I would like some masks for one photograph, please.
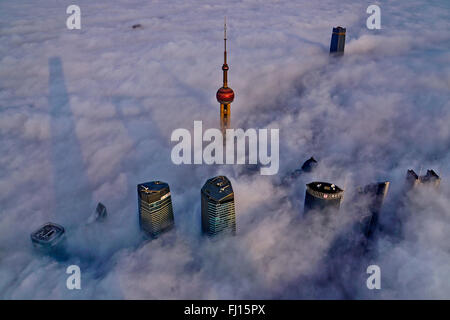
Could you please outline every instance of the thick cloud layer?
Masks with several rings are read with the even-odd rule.
[[[67,3],[53,1],[0,3],[0,244],[0,299],[75,299],[134,298],[139,299],[216,298],[450,298],[450,209],[448,178],[450,171],[450,42],[448,1],[380,1],[383,29],[373,31],[366,29],[367,3],[320,1],[229,1],[215,4],[202,1],[78,1],[82,15],[82,30],[67,30],[65,24]],[[280,128],[280,173],[275,176],[264,176],[246,166],[173,165],[170,158],[172,131],[177,128],[193,129],[193,120],[202,120],[205,128],[218,126],[219,107],[214,95],[221,83],[222,45],[223,16],[228,18],[230,85],[237,95],[230,114],[233,128]],[[238,236],[213,243],[200,237],[200,188],[208,177],[225,173],[233,184],[236,199]],[[176,229],[153,242],[143,242],[138,230],[136,183],[158,179],[168,182],[172,190]],[[360,234],[352,228],[361,214],[353,207],[355,187],[384,179],[392,182],[380,222],[383,228],[365,255],[356,249]],[[346,190],[340,213],[325,225],[319,216],[302,219],[305,184],[314,180],[332,181]],[[66,226],[68,259],[60,260],[34,252],[28,235],[47,220]],[[440,192],[419,189],[404,206],[398,205],[406,172],[411,167],[417,172],[432,168],[442,177]],[[347,27],[346,56],[334,60],[328,54],[332,26]],[[281,180],[312,155],[320,161],[317,170],[282,186]],[[65,267],[78,263],[82,272],[82,290],[67,290]],[[381,266],[382,289],[373,291],[366,289],[366,267],[372,263]],[[109,217],[104,224],[85,224],[99,200],[108,207]],[[143,28],[130,28],[138,22]]]

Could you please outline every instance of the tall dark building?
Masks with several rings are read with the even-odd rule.
[[[426,175],[419,177],[420,181],[421,184],[425,184],[433,187],[437,189],[438,187],[439,189],[441,179],[440,178],[436,173],[434,170],[427,170],[427,171]]]
[[[63,242],[65,234],[65,228],[57,224],[49,222],[45,224],[31,234],[31,240],[33,244],[36,248],[43,249],[52,249],[57,247]]]
[[[389,189],[390,182],[387,181],[378,183],[370,184],[358,189],[359,200],[362,198],[367,201],[363,201],[366,206],[365,208],[360,208],[361,212],[367,212],[362,219],[362,226],[364,234],[368,237],[372,235],[378,225],[379,215],[386,196]]]
[[[142,230],[149,236],[153,238],[157,238],[162,233],[171,229],[174,225],[174,218],[171,197],[170,189],[167,183],[159,181],[153,181],[140,184],[137,187],[139,212],[139,223]]]
[[[340,206],[341,201],[343,197],[344,190],[333,184],[325,182],[312,182],[307,185],[305,198],[304,211],[305,214],[312,210],[327,210],[331,209],[338,210]]]
[[[97,221],[101,221],[105,219],[106,219],[107,215],[107,211],[105,206],[100,202],[99,202],[96,208],[95,216]]]
[[[315,157],[310,157],[309,159],[304,162],[301,168],[302,171],[307,172],[311,172],[316,168],[318,163],[316,159],[313,158]]]
[[[426,175],[420,176],[419,176],[411,169],[410,168],[407,172],[405,184],[405,190],[406,192],[417,187],[417,186],[422,185],[430,186],[436,189],[439,188],[440,184],[440,177],[436,173],[434,170],[427,170],[427,171]]]
[[[226,176],[217,176],[206,181],[201,190],[201,208],[202,230],[203,233],[211,237],[221,234],[236,234],[236,220],[235,213],[234,194],[231,183]]]
[[[410,169],[409,168],[406,175],[405,186],[404,190],[407,191],[408,191],[414,188],[419,182],[419,177],[415,172],[414,170]]]
[[[333,29],[330,48],[330,54],[343,55],[344,53],[345,44],[346,28],[344,28],[339,26],[334,28]]]
[[[282,180],[282,184],[289,184],[302,175],[302,173],[309,173],[313,172],[316,168],[318,164],[317,160],[313,157],[311,157],[303,163],[301,167],[286,175]]]

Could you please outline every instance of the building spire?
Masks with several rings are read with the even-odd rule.
[[[227,46],[226,48],[227,41],[227,37],[226,30],[227,32],[226,20],[226,16],[224,19],[224,63],[222,67],[223,73],[223,87],[226,88],[227,88],[228,85],[227,80],[227,73],[229,69],[228,65],[227,64]]]
[[[226,21],[226,17],[225,15],[224,22],[224,61],[225,65],[227,62],[226,58],[227,58],[226,52],[227,54],[226,46],[227,36],[226,32],[227,30]]]

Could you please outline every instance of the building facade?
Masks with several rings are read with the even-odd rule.
[[[365,207],[363,208],[359,208],[359,212],[363,213],[361,220],[361,224],[363,232],[367,237],[371,237],[378,225],[379,217],[380,213],[389,189],[390,182],[386,181],[382,182],[370,184],[357,190],[358,196],[357,202],[361,201]]]
[[[217,176],[206,181],[201,190],[201,212],[202,230],[203,234],[212,237],[222,234],[236,234],[236,222],[235,211],[234,194],[231,183],[226,176]]]
[[[344,28],[339,26],[334,28],[333,27],[331,42],[330,49],[330,53],[332,54],[339,55],[343,55],[344,53],[345,46],[346,28]]]
[[[139,223],[141,230],[143,230],[145,234],[152,238],[157,238],[162,233],[171,229],[174,225],[174,217],[171,196],[169,185],[167,183],[159,181],[152,181],[137,185],[139,214]]]

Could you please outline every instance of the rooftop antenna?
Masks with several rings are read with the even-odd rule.
[[[226,15],[224,18],[224,40],[226,40],[227,39],[226,34]]]
[[[224,62],[226,65],[227,61],[227,49],[226,45],[227,37],[227,33],[226,35],[227,30],[226,19],[226,15],[224,18]]]

